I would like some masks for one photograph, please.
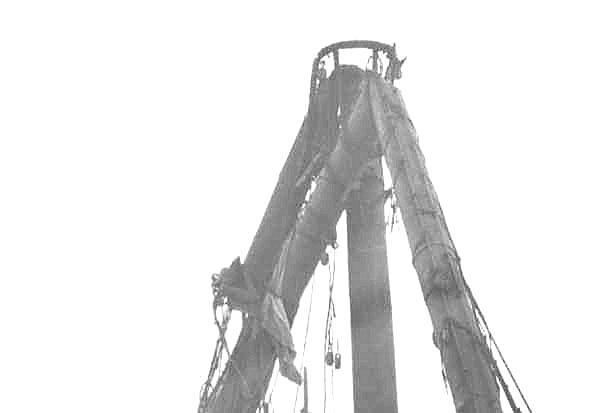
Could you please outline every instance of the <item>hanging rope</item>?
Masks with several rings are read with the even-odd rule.
[[[399,221],[397,214],[398,209],[396,196],[393,186],[387,190],[384,191],[384,203],[389,202],[390,211],[390,215],[385,224],[390,226],[390,231],[393,232],[395,224],[397,224]]]
[[[329,295],[328,310],[326,318],[324,341],[324,354],[331,352],[332,346],[332,320],[336,317],[333,296],[333,291],[336,266],[336,250],[334,249],[332,265],[329,269]],[[326,363],[324,363],[323,379],[324,397],[324,402],[323,411],[326,412],[327,399],[326,378]]]
[[[300,370],[302,371],[304,366],[306,349],[307,345],[307,341],[309,329],[311,312],[312,308],[314,292],[315,278],[315,274],[313,274],[312,281],[311,290],[310,295],[311,293],[310,301],[307,314],[307,318],[305,331],[305,335],[303,347],[302,357]],[[293,413],[296,411],[296,406],[299,394],[300,386],[297,386],[294,404],[293,407]]]

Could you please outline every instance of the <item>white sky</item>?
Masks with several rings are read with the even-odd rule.
[[[535,412],[599,410],[602,405],[603,287],[603,162],[605,71],[603,14],[598,1],[487,1],[309,2],[235,2],[167,1],[40,2],[8,0],[0,7],[0,412],[194,412],[199,389],[208,368],[216,334],[211,321],[210,275],[239,255],[244,259],[289,149],[306,112],[311,62],[319,48],[336,41],[363,38],[397,44],[400,55],[408,57],[399,86],[419,134],[427,164],[462,259],[464,271],[504,352]],[[450,395],[445,393],[428,315],[422,299],[402,228],[388,235],[400,411],[437,412],[454,411]],[[352,411],[344,232],[336,281],[337,329],[345,366],[335,376],[334,412]],[[312,381],[311,411],[323,411],[322,353],[327,271],[319,269],[307,359]],[[279,379],[274,397],[276,412],[292,411],[294,386]],[[303,317],[294,326],[297,346],[302,353]],[[306,296],[299,314],[306,314]]]

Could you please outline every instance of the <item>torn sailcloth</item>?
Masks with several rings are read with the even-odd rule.
[[[263,300],[261,308],[260,320],[262,328],[269,334],[273,342],[273,346],[280,363],[280,372],[283,376],[296,383],[301,385],[302,379],[300,374],[294,365],[294,361],[296,354],[288,320],[281,296],[282,285],[286,269],[289,246],[292,239],[292,233],[283,244],[278,262],[275,267],[270,281],[267,287],[267,291]]]
[[[280,363],[280,371],[283,376],[300,385],[303,380],[293,363],[296,354],[290,330],[290,326],[281,296],[283,280],[285,276],[287,257],[292,236],[291,235],[284,241],[278,261],[274,268],[262,299],[244,270],[239,257],[234,260],[229,268],[225,268],[218,274],[213,275],[212,284],[216,302],[221,302],[224,298],[230,307],[252,317],[254,327],[253,331],[258,331],[259,327],[265,330],[272,342],[273,349]]]

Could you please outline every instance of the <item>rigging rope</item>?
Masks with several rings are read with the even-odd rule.
[[[219,307],[218,302],[213,302],[213,312],[215,323],[219,328],[219,337],[216,342],[215,348],[207,379],[200,390],[200,403],[198,408],[198,412],[203,412],[207,407],[211,395],[219,384],[222,378],[218,379],[215,387],[212,386],[212,382],[217,371],[220,370],[220,366],[223,352],[225,349],[225,341],[222,332],[226,331],[227,326],[231,315],[231,311],[229,308],[225,311],[222,312],[222,322],[219,323],[216,313],[217,308]]]
[[[532,413],[532,410],[529,405],[512,372],[491,332],[483,314],[473,294],[463,275],[462,277],[462,281],[471,301],[473,308],[478,314],[487,332],[491,344],[492,342],[498,354],[504,365],[523,401],[529,412]],[[493,356],[489,346],[486,350],[494,369],[510,403],[514,410],[520,412],[520,409],[515,405],[514,400],[508,389],[507,383],[505,382]]]
[[[225,298],[218,296],[218,291],[214,292],[213,309],[214,322],[219,332],[219,337],[216,343],[213,359],[211,363],[207,380],[202,386],[200,393],[200,403],[198,409],[198,413],[206,412],[209,402],[213,397],[215,392],[222,382],[228,367],[232,366],[242,381],[246,397],[252,397],[253,394],[244,376],[233,358],[228,346],[225,336],[231,315],[231,309],[228,305],[226,310],[222,310],[226,304]],[[228,358],[227,363],[223,369],[214,387],[211,382],[219,369],[223,351],[224,351]],[[220,322],[216,313],[219,307],[222,311],[222,319]]]

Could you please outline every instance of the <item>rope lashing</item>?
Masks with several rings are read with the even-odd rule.
[[[430,242],[426,243],[421,243],[415,250],[412,259],[412,263],[415,267],[416,263],[416,260],[422,252],[434,246],[442,247],[455,261],[459,262],[460,259],[454,247],[446,243],[440,242]]]

